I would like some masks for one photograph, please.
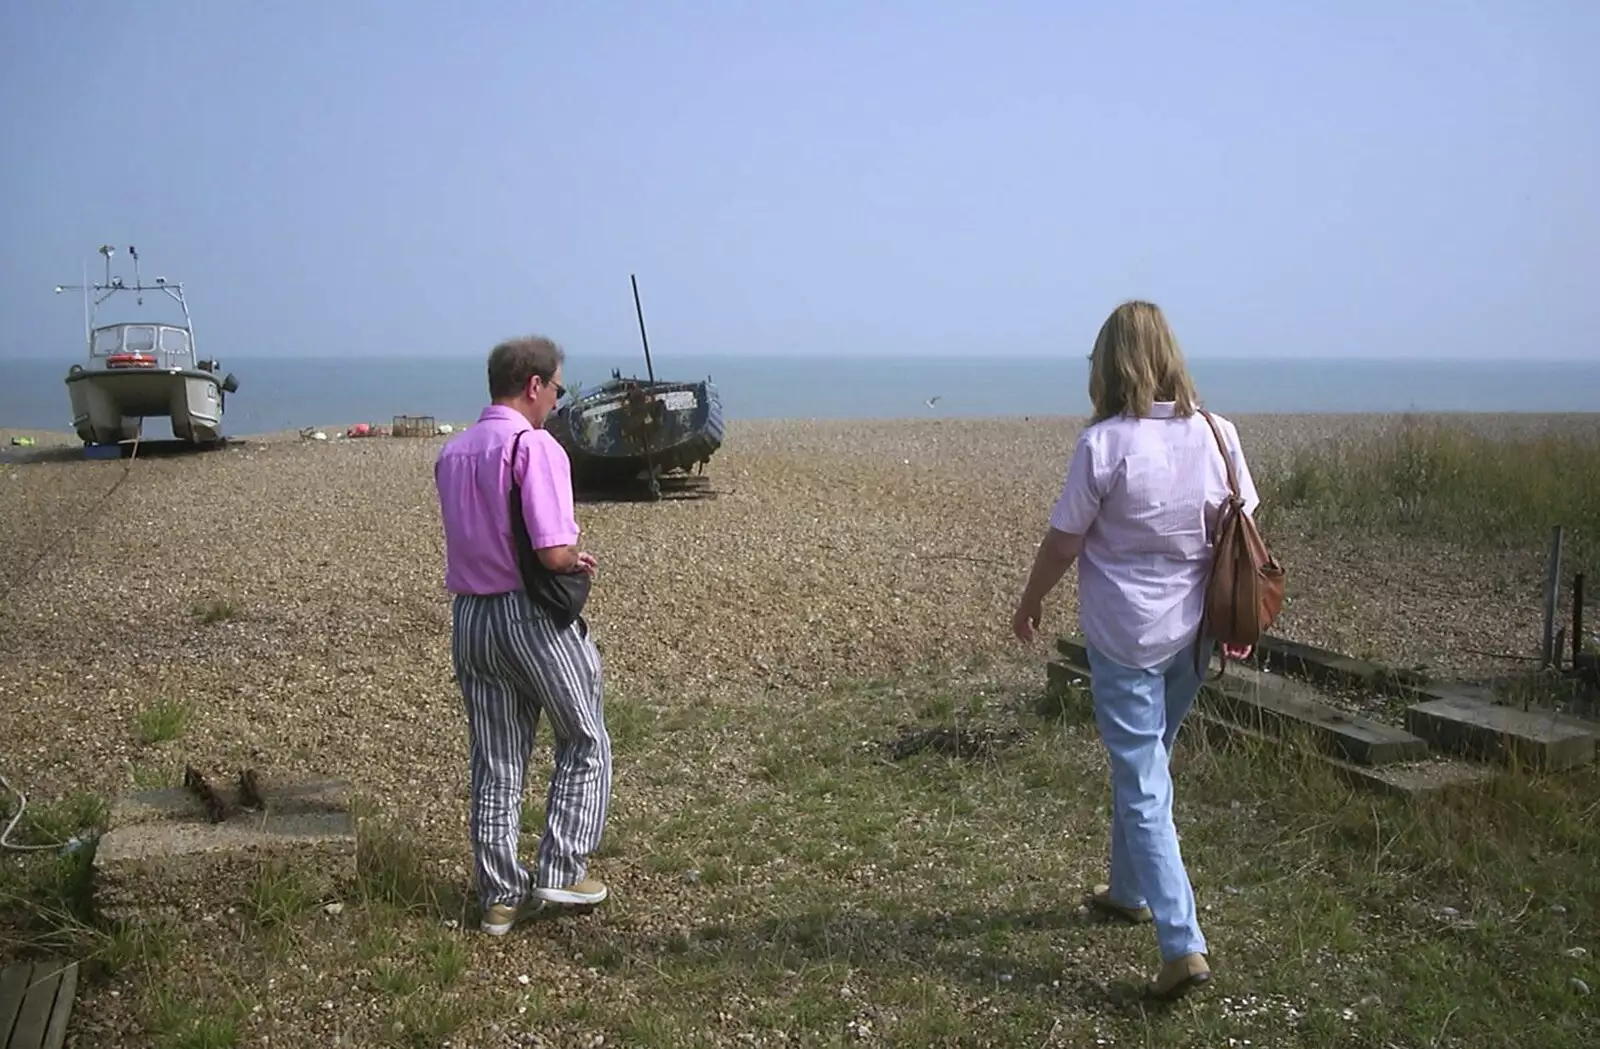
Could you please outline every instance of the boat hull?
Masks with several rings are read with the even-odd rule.
[[[170,369],[106,370],[75,367],[66,378],[76,434],[87,444],[109,444],[131,439],[139,435],[141,420],[148,417],[169,417],[174,438],[202,445],[220,441],[224,401],[224,378],[200,369]]]
[[[590,392],[582,392],[547,419],[546,428],[568,452],[575,486],[607,486],[702,468],[723,444],[724,422],[720,393],[710,381],[683,382],[628,380],[616,379]]]

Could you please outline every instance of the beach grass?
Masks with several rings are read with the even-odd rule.
[[[1600,546],[1600,430],[1564,430],[1508,436],[1445,417],[1405,417],[1386,429],[1296,446],[1281,468],[1270,471],[1261,487],[1263,524],[1292,521],[1332,531],[1361,532],[1379,531],[1400,536],[1426,536],[1470,546],[1543,546],[1556,526],[1564,528],[1567,563],[1577,569],[1596,567]]]
[[[156,929],[100,928],[89,909],[86,850],[5,860],[0,909],[40,947],[68,948],[119,976],[152,1046],[276,1044],[455,1045],[751,1045],[1474,1046],[1585,1046],[1600,1015],[1595,928],[1600,916],[1600,777],[1592,770],[1547,777],[1517,770],[1457,795],[1408,801],[1352,792],[1295,749],[1184,733],[1175,756],[1179,824],[1218,978],[1210,990],[1171,1007],[1141,1001],[1138,986],[1157,962],[1150,928],[1097,924],[1080,907],[1080,894],[1102,876],[1108,801],[1103,758],[1081,692],[1046,693],[1036,662],[1018,659],[832,686],[795,703],[752,705],[735,718],[712,704],[684,708],[647,694],[615,698],[614,731],[631,789],[619,797],[596,869],[616,895],[594,913],[535,920],[501,942],[478,934],[464,886],[438,874],[435,851],[374,809],[363,814],[359,882],[343,902],[309,898],[293,878],[272,872],[218,895],[217,921]],[[56,840],[104,818],[104,804],[78,799],[27,810],[21,840]],[[968,751],[894,745],[938,728],[967,741]],[[565,980],[543,977],[568,962]]]

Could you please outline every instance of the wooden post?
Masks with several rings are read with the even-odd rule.
[[[1555,622],[1559,593],[1560,564],[1562,555],[1563,529],[1558,524],[1552,531],[1545,592],[1542,641],[1541,646],[1541,668],[1548,668],[1560,657],[1555,650]]]
[[[1585,579],[1584,573],[1580,572],[1575,574],[1573,585],[1572,610],[1571,664],[1575,669],[1580,662],[1583,646],[1584,585]]]

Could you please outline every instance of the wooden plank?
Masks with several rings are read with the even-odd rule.
[[[1251,657],[1275,672],[1316,682],[1381,691],[1394,688],[1415,687],[1426,683],[1426,676],[1413,671],[1391,669],[1375,663],[1311,645],[1271,636],[1265,636]]]
[[[1294,680],[1262,673],[1234,662],[1219,681],[1208,682],[1196,705],[1244,726],[1278,736],[1297,730],[1306,732],[1322,751],[1369,767],[1424,759],[1428,752],[1427,742],[1407,730],[1349,713],[1324,700],[1315,690]],[[1087,654],[1082,642],[1075,635],[1058,638],[1057,649],[1070,669],[1087,668]]]
[[[1420,687],[1427,683],[1426,676],[1415,671],[1397,670],[1319,647],[1266,635],[1246,663],[1230,660],[1225,677],[1236,669],[1252,669],[1262,666],[1276,673],[1313,682],[1378,691]],[[1087,656],[1081,638],[1073,635],[1058,638],[1057,651],[1071,660],[1087,666]]]
[[[1413,799],[1426,795],[1435,795],[1460,787],[1469,787],[1486,781],[1496,774],[1492,768],[1449,759],[1434,759],[1383,766],[1365,766],[1343,760],[1328,754],[1310,751],[1311,756],[1329,769],[1339,781],[1354,788],[1380,794]],[[1243,726],[1213,712],[1197,710],[1185,721],[1186,726],[1193,723],[1215,741],[1225,741],[1230,738],[1248,739],[1262,746],[1284,746],[1283,740]]]
[[[61,983],[61,965],[47,962],[33,965],[29,974],[28,982],[7,1049],[41,1049]]]
[[[1326,701],[1312,688],[1287,678],[1266,674],[1233,662],[1219,681],[1208,682],[1197,704],[1238,723],[1279,736],[1295,730],[1305,731],[1324,752],[1370,766],[1418,760],[1428,755],[1427,742],[1407,730],[1348,713]],[[1059,637],[1056,649],[1069,663],[1087,668],[1087,654],[1081,640],[1074,636]]]
[[[1518,763],[1546,771],[1570,769],[1588,765],[1595,759],[1596,737],[1593,732],[1544,713],[1495,704],[1475,695],[1447,695],[1408,707],[1404,716],[1407,727],[1445,751],[1485,760]]]
[[[1057,651],[1071,662],[1083,667],[1088,668],[1087,650],[1081,640],[1074,636],[1061,636],[1057,642]]]
[[[1089,679],[1089,674],[1086,668],[1082,668],[1063,661],[1053,660],[1046,664],[1047,683],[1049,691],[1055,693],[1071,687],[1087,687]]]
[[[33,963],[19,962],[6,967],[0,974],[0,1049],[63,1049],[75,999],[79,967],[76,961],[47,960]]]
[[[11,1035],[16,1023],[16,1018],[23,1002],[31,975],[32,963],[12,963],[0,971],[0,1049],[7,1049],[11,1044]]]
[[[1512,696],[1505,696],[1486,685],[1466,681],[1438,683],[1413,690],[1418,700],[1453,700],[1468,699],[1484,704],[1521,710]],[[1527,711],[1533,716],[1596,738],[1596,756],[1600,758],[1600,722],[1590,719],[1547,708],[1532,708]]]
[[[1279,736],[1304,731],[1321,751],[1368,767],[1420,760],[1428,755],[1427,742],[1410,731],[1347,712],[1324,700],[1316,691],[1299,682],[1242,667],[1232,668],[1220,681],[1208,684],[1203,702],[1239,723]]]
[[[40,1049],[64,1049],[69,1024],[75,1001],[79,970],[78,962],[72,961],[66,964],[61,973],[61,983],[56,996],[55,1003],[48,1026],[42,1039]]]

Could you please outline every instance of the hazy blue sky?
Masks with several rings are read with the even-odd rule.
[[[1105,312],[1126,296],[1161,302],[1191,357],[1379,355],[1593,359],[1600,351],[1600,4],[1547,2],[1098,3],[772,2],[419,3],[396,0],[9,1],[0,10],[4,235],[0,354],[73,357],[81,351],[81,300],[52,294],[102,242],[138,246],[146,272],[185,280],[206,354],[474,354],[506,334],[543,330],[583,353],[637,349],[629,273],[637,272],[654,351],[672,353],[1085,353]]]

